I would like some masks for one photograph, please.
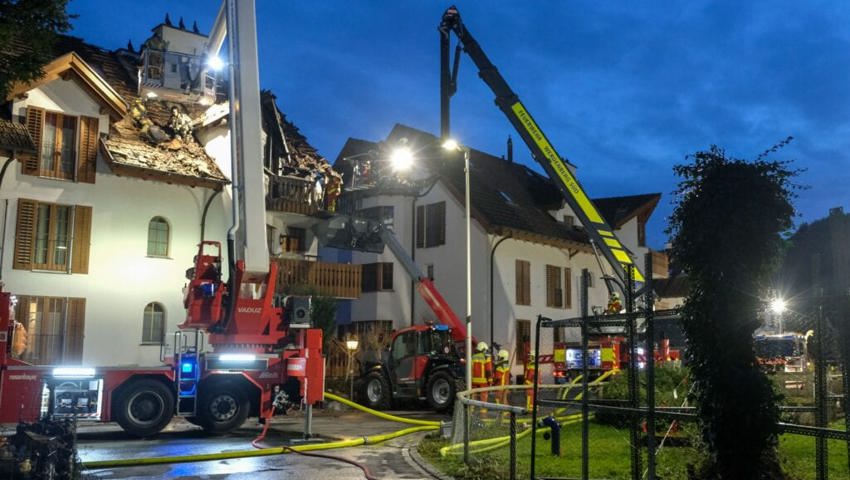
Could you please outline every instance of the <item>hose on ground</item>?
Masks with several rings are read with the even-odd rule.
[[[338,396],[329,392],[325,392],[324,395],[326,399],[332,400],[373,415],[387,420],[414,425],[429,426],[439,427],[442,423],[439,421],[435,421],[411,419],[393,415],[378,411],[364,406],[343,397]]]

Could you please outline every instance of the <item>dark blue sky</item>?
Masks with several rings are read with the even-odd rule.
[[[559,153],[578,166],[578,177],[589,194],[595,197],[657,192],[665,194],[647,230],[650,245],[661,248],[676,181],[671,168],[689,154],[717,143],[733,156],[751,159],[790,134],[796,139],[774,158],[795,160],[794,165],[808,170],[798,178],[806,186],[796,203],[801,214],[797,223],[821,218],[834,206],[850,207],[850,1],[775,1],[771,2],[665,1],[646,6],[628,2],[568,1],[477,1],[456,1],[466,25],[532,113]],[[257,0],[261,84],[276,93],[281,107],[322,154],[333,161],[347,137],[382,140],[396,122],[439,133],[439,42],[436,28],[449,1],[295,1]],[[69,11],[79,14],[73,34],[108,49],[123,47],[129,38],[138,47],[168,12],[175,24],[181,16],[189,27],[196,19],[202,32],[208,32],[220,4],[219,0],[71,0]],[[474,148],[503,155],[507,136],[513,133],[517,160],[531,161],[529,153],[497,108],[470,60],[463,56],[452,116],[453,135]]]

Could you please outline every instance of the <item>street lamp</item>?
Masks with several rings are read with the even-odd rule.
[[[358,340],[354,337],[351,337],[345,341],[345,345],[348,353],[348,375],[350,379],[350,398],[353,402],[354,398],[354,373],[352,369],[352,363],[353,357],[358,348],[359,344]]]
[[[776,315],[777,319],[779,334],[783,333],[783,320],[782,316],[787,307],[786,301],[780,297],[775,297],[770,303],[769,307],[772,313]]]
[[[471,208],[470,201],[470,172],[469,165],[470,151],[468,147],[463,146],[453,139],[447,139],[442,145],[443,149],[451,151],[463,151],[464,161],[465,185],[465,219],[466,241],[466,340],[465,345],[466,379],[466,390],[470,390],[472,386],[472,322],[471,318],[472,302],[471,273],[471,257],[470,212]]]

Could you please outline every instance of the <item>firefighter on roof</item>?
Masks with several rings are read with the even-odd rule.
[[[492,365],[492,359],[487,355],[488,345],[484,342],[479,342],[476,348],[476,352],[472,356],[472,388],[482,388],[489,387],[493,376]],[[479,392],[474,396],[478,400],[487,402],[488,392],[484,392]]]
[[[524,373],[524,384],[532,387],[526,389],[526,405],[528,410],[531,411],[534,403],[534,391],[533,386],[535,379],[535,354],[531,351],[528,355]]]
[[[493,381],[493,386],[502,387],[502,389],[495,392],[495,403],[506,405],[507,403],[507,395],[508,391],[504,388],[510,384],[510,377],[509,354],[507,350],[502,349],[498,352]]]
[[[622,305],[619,296],[616,292],[612,292],[609,297],[608,304],[605,311],[606,314],[615,314],[620,313],[622,309]]]

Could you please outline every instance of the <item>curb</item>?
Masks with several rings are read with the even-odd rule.
[[[452,477],[443,473],[423,458],[421,456],[416,449],[416,447],[408,448],[403,449],[403,453],[415,465],[433,478],[440,480],[456,480]]]

